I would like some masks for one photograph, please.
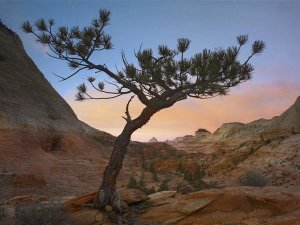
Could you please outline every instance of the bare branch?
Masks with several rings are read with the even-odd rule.
[[[117,92],[115,92],[105,91],[98,88],[91,82],[90,83],[94,89],[102,93],[109,94],[117,94],[115,95],[120,94],[128,94],[132,92],[130,91],[126,91],[122,92],[120,88],[117,89]]]
[[[88,96],[88,98],[84,97],[82,98],[85,100],[90,100],[88,99],[93,100],[103,100],[117,98],[121,96],[122,95],[124,94],[119,94],[114,96],[108,97],[93,97],[86,93],[83,93]]]
[[[125,119],[127,123],[131,122],[131,117],[129,111],[129,105],[132,100],[134,97],[135,96],[131,96],[128,102],[127,101],[126,109],[125,113],[126,117],[123,116],[121,117]]]
[[[70,75],[66,77],[61,76],[54,73],[52,74],[60,78],[62,79],[58,82],[60,82],[64,81],[74,76],[81,71],[87,68],[88,67],[83,67],[77,70],[73,73]]]

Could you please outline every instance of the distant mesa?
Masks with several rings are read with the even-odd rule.
[[[201,138],[206,137],[210,135],[211,135],[211,131],[210,133],[208,130],[201,128],[199,128],[195,133],[195,138]]]
[[[151,143],[158,142],[158,140],[154,137],[153,137],[147,142]]]

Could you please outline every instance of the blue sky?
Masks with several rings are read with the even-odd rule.
[[[235,43],[235,37],[240,34],[249,34],[250,42],[259,39],[264,40],[267,44],[267,49],[263,54],[255,58],[252,62],[256,69],[253,80],[245,86],[242,85],[232,92],[232,95],[239,95],[244,87],[248,88],[260,86],[283,88],[281,84],[286,85],[286,94],[279,94],[280,98],[267,90],[261,92],[262,101],[268,100],[270,104],[280,109],[276,110],[262,108],[262,116],[272,117],[283,110],[295,100],[300,91],[300,47],[299,43],[300,37],[300,2],[294,1],[189,1],[5,1],[1,0],[0,5],[0,18],[8,26],[19,34],[27,52],[53,86],[71,105],[80,118],[86,120],[79,108],[73,101],[76,86],[83,81],[90,74],[86,72],[74,78],[61,83],[52,73],[66,75],[70,73],[66,65],[48,57],[41,46],[35,42],[33,37],[21,32],[20,26],[23,21],[28,20],[32,22],[41,17],[55,19],[57,25],[71,26],[76,25],[82,26],[89,25],[90,21],[97,16],[99,9],[104,8],[112,12],[110,27],[106,30],[112,37],[114,49],[104,54],[96,55],[95,60],[102,62],[110,67],[121,66],[120,51],[124,50],[129,61],[133,60],[133,51],[143,44],[144,48],[155,48],[160,44],[166,44],[172,47],[176,47],[176,40],[181,37],[186,37],[192,40],[189,55],[198,52],[205,48],[226,47]],[[153,132],[146,130],[147,135],[143,138],[137,135],[137,139],[143,140],[158,133],[164,133],[155,122],[152,127]],[[251,45],[247,45],[241,54],[241,58],[246,57],[250,50]],[[109,131],[109,126],[104,126],[88,121],[87,122],[100,129],[104,128]],[[181,132],[182,134],[193,133],[192,126]],[[116,124],[112,133],[116,134],[121,130]],[[187,101],[186,105],[195,108],[197,104]],[[214,125],[208,125],[212,130],[220,126],[219,122]],[[255,114],[241,121],[248,122],[254,118]],[[97,103],[104,107],[107,102]],[[99,119],[104,118],[100,111]],[[171,138],[171,135],[162,137],[161,138]],[[168,124],[163,128],[167,132]],[[226,121],[232,118],[222,118]],[[199,126],[204,122],[199,120]],[[172,135],[180,135],[181,133],[176,133]],[[214,121],[218,119],[210,117]]]

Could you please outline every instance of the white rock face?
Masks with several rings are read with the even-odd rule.
[[[300,132],[300,96],[296,99],[295,103],[279,116],[271,120],[273,121],[268,131],[271,130],[292,130],[292,128],[294,132]]]

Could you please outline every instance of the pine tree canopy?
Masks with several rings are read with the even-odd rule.
[[[90,94],[86,85],[84,84],[79,85],[76,99],[80,101],[88,99],[106,99],[115,98],[126,94],[130,94],[137,97],[144,105],[154,107],[160,109],[172,106],[175,102],[186,99],[188,97],[203,99],[219,96],[226,95],[230,88],[251,79],[251,74],[254,68],[249,61],[255,55],[262,53],[266,46],[264,42],[260,40],[254,41],[251,52],[246,60],[241,62],[238,57],[243,46],[247,44],[248,40],[248,35],[242,35],[237,37],[237,45],[229,47],[225,49],[220,48],[213,50],[205,49],[198,53],[190,57],[186,57],[186,53],[191,45],[191,41],[186,38],[179,38],[176,49],[172,49],[165,45],[158,45],[157,50],[147,49],[140,49],[134,54],[137,60],[136,64],[128,62],[124,53],[121,54],[123,65],[121,70],[112,70],[106,67],[104,63],[91,61],[91,56],[97,52],[102,53],[112,48],[111,36],[105,32],[105,28],[109,25],[110,17],[110,12],[106,10],[100,10],[97,18],[93,20],[90,25],[82,28],[75,26],[71,28],[61,26],[54,30],[55,23],[53,19],[48,20],[40,19],[36,21],[33,25],[27,21],[22,24],[22,28],[24,32],[34,34],[39,42],[49,47],[50,51],[47,55],[60,60],[66,61],[70,67],[76,71],[66,77],[58,76],[63,80],[68,79],[80,72],[84,70],[91,70],[104,73],[115,82],[109,82],[104,80],[103,76],[97,77],[98,85],[95,77],[88,77],[87,82],[94,89],[108,96],[104,97],[95,97]],[[114,87],[114,91],[107,91],[106,85]],[[128,114],[126,119],[129,119]]]

